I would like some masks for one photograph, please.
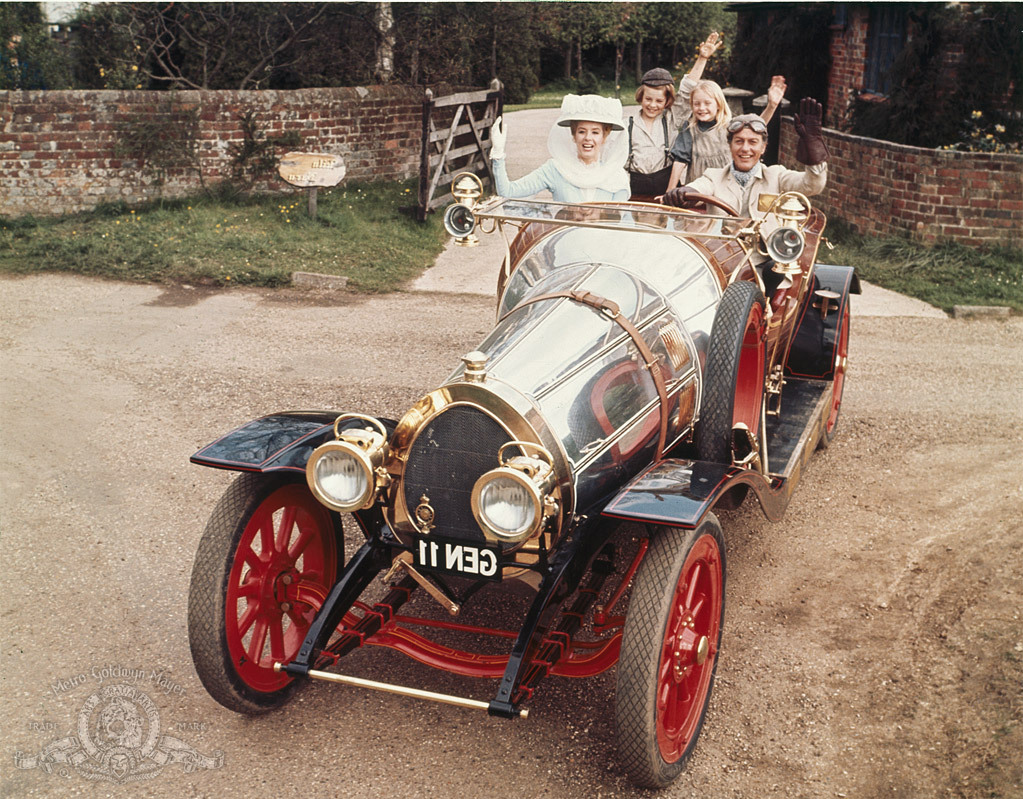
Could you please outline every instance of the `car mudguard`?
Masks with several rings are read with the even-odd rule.
[[[334,438],[334,423],[341,412],[329,411],[288,411],[269,415],[249,422],[204,447],[191,456],[190,461],[199,465],[235,471],[269,472],[282,471],[304,472],[309,456],[318,445]],[[357,419],[350,419],[342,429],[364,423]],[[381,420],[390,433],[396,424],[390,420]]]
[[[758,472],[713,462],[678,458],[668,458],[653,464],[630,481],[605,507],[601,516],[650,524],[695,529],[719,500],[736,486],[746,485],[752,488],[766,517],[772,521],[779,521],[783,516],[796,481],[775,477],[765,477]]]
[[[859,280],[852,267],[821,264],[816,264],[813,280],[802,307],[786,363],[786,375],[808,378],[830,380],[834,376],[835,360],[835,350],[839,333],[838,329],[851,294],[862,294]],[[814,293],[821,289],[833,291],[839,295],[825,317],[821,317],[819,305],[820,300]]]

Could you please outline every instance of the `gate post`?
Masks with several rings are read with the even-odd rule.
[[[431,120],[434,101],[432,89],[426,88],[424,98],[422,120],[421,154],[418,189],[418,221],[425,221],[429,210],[429,197],[430,171],[429,156]]]

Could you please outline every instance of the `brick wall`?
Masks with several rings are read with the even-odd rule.
[[[133,91],[0,91],[0,215],[54,215],[90,209],[103,202],[122,201],[130,203],[192,194],[223,179],[230,172],[232,147],[243,143],[241,116],[249,111],[261,137],[296,132],[303,143],[290,149],[341,154],[347,167],[346,181],[405,179],[418,173],[423,93],[421,88],[370,87],[268,91],[185,91],[176,93]],[[194,165],[169,168],[160,176],[117,146],[127,126],[143,124],[151,130],[166,130],[174,140],[195,142]],[[296,191],[273,174],[257,180],[256,190]]]
[[[849,4],[846,24],[832,26],[831,51],[832,62],[828,80],[827,116],[825,121],[829,126],[839,129],[847,127],[849,114],[851,110],[855,93],[863,89],[867,54],[867,36],[869,20],[869,7]]]
[[[826,214],[842,217],[862,233],[908,237],[927,244],[948,238],[970,246],[995,245],[1023,247],[1023,155],[957,152],[911,147],[826,129],[825,133],[830,153],[828,186],[817,199]],[[793,168],[801,168],[794,158],[796,138],[790,117],[782,121],[779,162]]]

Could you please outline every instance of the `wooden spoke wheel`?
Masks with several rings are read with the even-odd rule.
[[[273,670],[274,662],[288,662],[296,656],[314,617],[336,579],[339,557],[343,558],[340,518],[315,500],[304,482],[292,476],[244,474],[229,487],[214,509],[201,540],[194,563],[189,594],[188,627],[193,660],[200,680],[214,699],[236,712],[257,713],[277,707],[288,698],[293,678]]]
[[[694,531],[666,527],[658,531],[636,576],[623,635],[616,694],[616,732],[620,761],[632,780],[641,787],[662,788],[670,784],[682,771],[695,746],[705,718],[714,679],[724,611],[725,563],[721,529],[713,513]]]

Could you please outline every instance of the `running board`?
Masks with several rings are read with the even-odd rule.
[[[318,670],[310,669],[304,675],[310,678],[315,679],[394,694],[433,701],[465,708],[489,711],[490,707],[489,702],[465,698],[380,682]],[[516,715],[521,718],[528,718],[528,707],[515,710]],[[282,663],[275,662],[273,668],[275,672],[282,672],[287,671]]]
[[[780,521],[823,432],[832,401],[830,381],[787,379],[783,403],[788,402],[783,422],[769,421],[767,427],[770,464],[785,463],[782,472],[764,475],[755,470],[736,466],[682,458],[669,458],[652,464],[621,489],[602,511],[602,516],[632,521],[694,529],[720,498],[737,486],[746,485],[753,490],[766,517],[772,521]]]

